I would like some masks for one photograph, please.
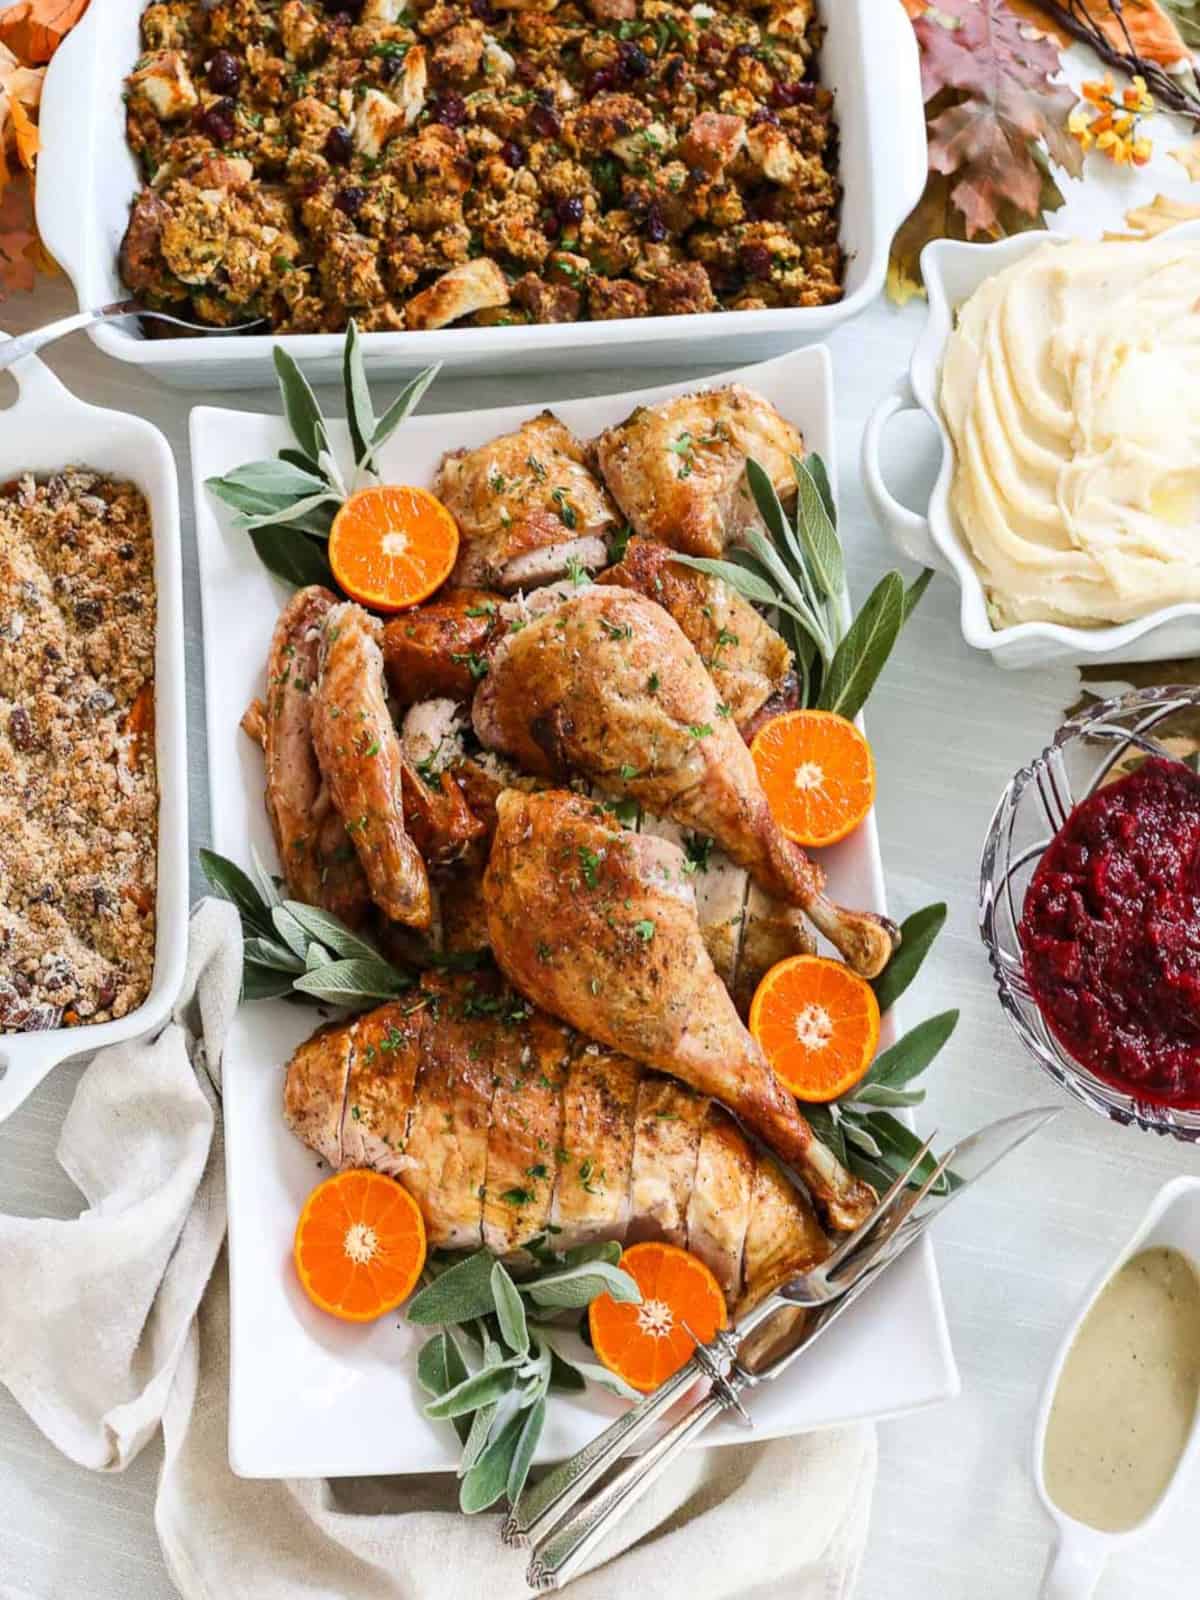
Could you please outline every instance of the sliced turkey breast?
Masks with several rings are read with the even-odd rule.
[[[701,1138],[710,1102],[669,1079],[647,1072],[639,1082],[635,1116],[631,1187],[631,1217],[627,1235],[629,1244],[649,1239],[662,1240],[685,1248],[687,1244],[687,1208],[694,1183]]]
[[[571,1035],[565,1027],[541,1013],[535,1013],[523,1023],[518,1068],[511,1076],[498,1073],[492,1102],[483,1211],[483,1243],[496,1254],[507,1255],[545,1228],[550,1216],[557,1167],[556,1152],[560,1149],[564,1090],[567,1082]]]
[[[695,1175],[687,1210],[687,1247],[709,1266],[729,1301],[737,1297],[741,1287],[743,1250],[750,1219],[755,1169],[754,1157],[743,1135],[720,1108],[710,1104],[700,1142]]]
[[[554,1246],[562,1250],[597,1239],[624,1239],[628,1225],[635,1107],[640,1070],[630,1059],[588,1042],[569,1065],[564,1089],[561,1142],[556,1152],[558,1170],[551,1212],[551,1223],[560,1230]]]

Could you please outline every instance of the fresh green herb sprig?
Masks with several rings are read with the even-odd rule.
[[[274,357],[284,412],[296,446],[281,449],[275,459],[247,463],[224,475],[207,479],[209,492],[235,509],[235,526],[246,530],[260,559],[272,573],[295,587],[315,582],[335,587],[326,548],[333,517],[353,489],[379,479],[378,453],[397,428],[413,413],[440,368],[434,365],[417,375],[378,417],[369,390],[359,333],[353,319],[346,332],[343,355],[343,389],[355,469],[348,486],[330,444],[330,430],[312,388],[295,361],[281,346],[275,346]]]
[[[524,1484],[545,1422],[548,1400],[554,1391],[580,1392],[592,1381],[628,1397],[634,1393],[603,1366],[577,1357],[563,1338],[594,1299],[605,1292],[622,1302],[639,1302],[642,1296],[633,1278],[618,1267],[622,1247],[613,1241],[589,1244],[560,1252],[552,1248],[550,1228],[526,1246],[533,1268],[518,1278],[486,1249],[460,1259],[435,1256],[426,1266],[427,1285],[409,1302],[408,1322],[441,1327],[419,1352],[416,1376],[429,1397],[426,1416],[452,1421],[463,1447],[459,1465],[461,1510],[472,1514],[493,1505],[502,1495],[514,1503]]]
[[[310,905],[282,898],[281,885],[255,856],[253,878],[228,859],[212,851],[200,849],[200,864],[215,892],[235,905],[241,920],[244,944],[243,999],[291,997],[353,1009],[365,1009],[405,993],[414,983],[413,976],[392,965],[375,946],[331,914]]]
[[[948,1041],[958,1021],[958,1010],[950,1010],[924,1020],[876,1057],[866,1075],[840,1098],[826,1105],[807,1105],[803,1108],[817,1135],[851,1170],[883,1192],[906,1167],[925,1142],[894,1115],[894,1110],[922,1103],[925,1091],[911,1087]],[[936,903],[917,911],[901,925],[902,942],[891,960],[873,984],[881,1013],[885,1013],[913,980],[946,919],[946,904]],[[927,1177],[936,1163],[930,1153],[910,1180],[915,1184]],[[939,1190],[954,1176],[939,1181]]]
[[[801,703],[853,718],[865,702],[905,623],[933,575],[927,569],[907,589],[899,572],[884,575],[848,628],[843,623],[841,607],[845,581],[844,557],[837,529],[837,514],[825,465],[818,454],[790,458],[798,489],[795,521],[789,521],[768,473],[752,458],[746,464],[747,481],[767,533],[752,528],[746,532],[747,547],[732,550],[728,561],[676,555],[678,562],[721,578],[745,598],[777,613],[780,629],[792,651],[801,689]]]

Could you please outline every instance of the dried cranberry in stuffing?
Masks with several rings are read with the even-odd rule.
[[[744,244],[739,251],[739,259],[744,270],[749,277],[764,280],[770,277],[773,261],[770,251],[763,244]]]
[[[753,127],[765,124],[779,126],[779,118],[775,112],[764,106],[759,106],[751,115],[749,119],[749,126]]]
[[[556,201],[555,210],[559,221],[564,225],[577,225],[583,220],[584,212],[584,202],[579,196],[569,196]]]
[[[559,221],[554,214],[543,215],[542,222],[542,229],[546,237],[553,240],[559,236],[561,229]]]
[[[519,82],[528,87],[535,83],[537,78],[537,68],[533,63],[522,57],[518,59],[516,63],[515,74]]]
[[[505,141],[501,146],[499,153],[501,157],[508,166],[514,170],[523,167],[526,161],[526,155],[521,146],[511,139]]]
[[[772,87],[771,95],[772,103],[779,107],[790,107],[802,104],[813,104],[815,100],[816,88],[814,84],[794,80],[789,82],[776,82]]]
[[[486,23],[494,23],[499,20],[499,15],[493,8],[488,0],[470,0],[470,11],[473,16]]]
[[[439,98],[433,108],[432,114],[435,121],[445,126],[453,128],[460,126],[466,119],[467,109],[465,100],[457,94],[448,93]]]
[[[335,197],[333,205],[349,218],[357,217],[367,198],[367,189],[357,186],[349,186],[340,190]]]
[[[661,243],[666,239],[668,231],[657,204],[651,204],[647,211],[645,225],[645,233],[648,240],[653,243]]]
[[[651,63],[649,58],[640,46],[630,41],[624,41],[619,48],[619,70],[624,78],[631,80],[637,80],[648,76],[651,71]]]
[[[239,85],[241,74],[241,67],[237,58],[227,49],[219,49],[214,52],[207,69],[207,81],[210,88],[225,95],[235,93]]]
[[[602,68],[592,73],[585,82],[584,93],[587,98],[592,98],[601,93],[612,90],[616,82],[616,76],[612,68]]]
[[[32,748],[35,741],[32,724],[28,714],[24,707],[18,705],[13,707],[9,714],[8,725],[9,737],[15,749],[22,751],[27,751]]]
[[[234,140],[236,133],[236,101],[226,98],[216,102],[204,111],[199,120],[198,127],[200,132],[218,146],[225,147]]]
[[[346,127],[339,126],[331,129],[327,135],[323,147],[323,153],[327,161],[333,164],[343,165],[348,164],[353,153],[353,140],[350,132]]]
[[[543,138],[552,139],[557,137],[561,130],[561,124],[556,112],[541,103],[532,105],[528,114],[528,120],[532,129]]]

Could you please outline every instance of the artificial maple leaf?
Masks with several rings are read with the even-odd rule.
[[[30,183],[26,177],[8,184],[0,198],[0,300],[7,292],[32,290],[34,281],[34,262],[37,240]]]
[[[15,152],[20,164],[31,172],[37,149],[37,130],[30,113],[40,101],[44,68],[25,67],[6,46],[0,43],[0,192],[2,192],[9,176],[9,156]]]
[[[1159,193],[1150,203],[1130,209],[1125,215],[1126,224],[1135,231],[1129,233],[1105,232],[1102,237],[1107,240],[1126,241],[1142,241],[1153,238],[1180,223],[1200,218],[1200,205],[1176,200]]]
[[[43,65],[51,59],[62,40],[87,10],[88,0],[20,0],[0,11],[0,42],[5,44],[28,66]]]
[[[965,219],[967,238],[997,234],[1004,205],[1031,219],[1039,219],[1044,176],[1033,154],[1039,140],[1043,141],[1053,162],[1076,176],[1082,169],[1082,151],[1066,132],[1065,121],[1076,101],[1070,89],[1049,81],[1060,65],[1057,48],[1047,39],[1028,39],[1006,0],[943,0],[913,22],[921,48],[922,80],[927,103],[952,90],[954,98],[928,122],[930,170],[955,179],[949,198]]]
[[[1194,31],[1192,42],[1200,42],[1200,0],[1168,0],[1167,7],[1154,0],[1122,0],[1120,18],[1108,0],[1085,0],[1079,9],[1085,10],[1117,51],[1125,52],[1129,49],[1121,25],[1122,17],[1138,54],[1144,59],[1171,68],[1180,62],[1190,62],[1188,47],[1180,33],[1190,25]],[[1010,7],[1024,20],[1053,37],[1063,46],[1075,42],[1073,38],[1037,0],[1009,0]],[[1175,12],[1182,26],[1178,28],[1168,11]]]

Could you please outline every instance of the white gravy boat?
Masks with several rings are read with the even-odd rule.
[[[1181,1492],[1191,1466],[1200,1454],[1200,1404],[1194,1417],[1188,1439],[1169,1484],[1143,1520],[1130,1529],[1114,1533],[1097,1530],[1064,1513],[1050,1498],[1045,1484],[1043,1462],[1050,1411],[1068,1353],[1088,1313],[1110,1279],[1133,1256],[1148,1248],[1171,1248],[1188,1258],[1200,1273],[1200,1178],[1180,1177],[1168,1182],[1156,1195],[1131,1238],[1096,1278],[1060,1345],[1043,1391],[1034,1434],[1033,1473],[1038,1495],[1056,1527],[1057,1537],[1039,1592],[1040,1600],[1089,1600],[1109,1557],[1152,1533]]]

